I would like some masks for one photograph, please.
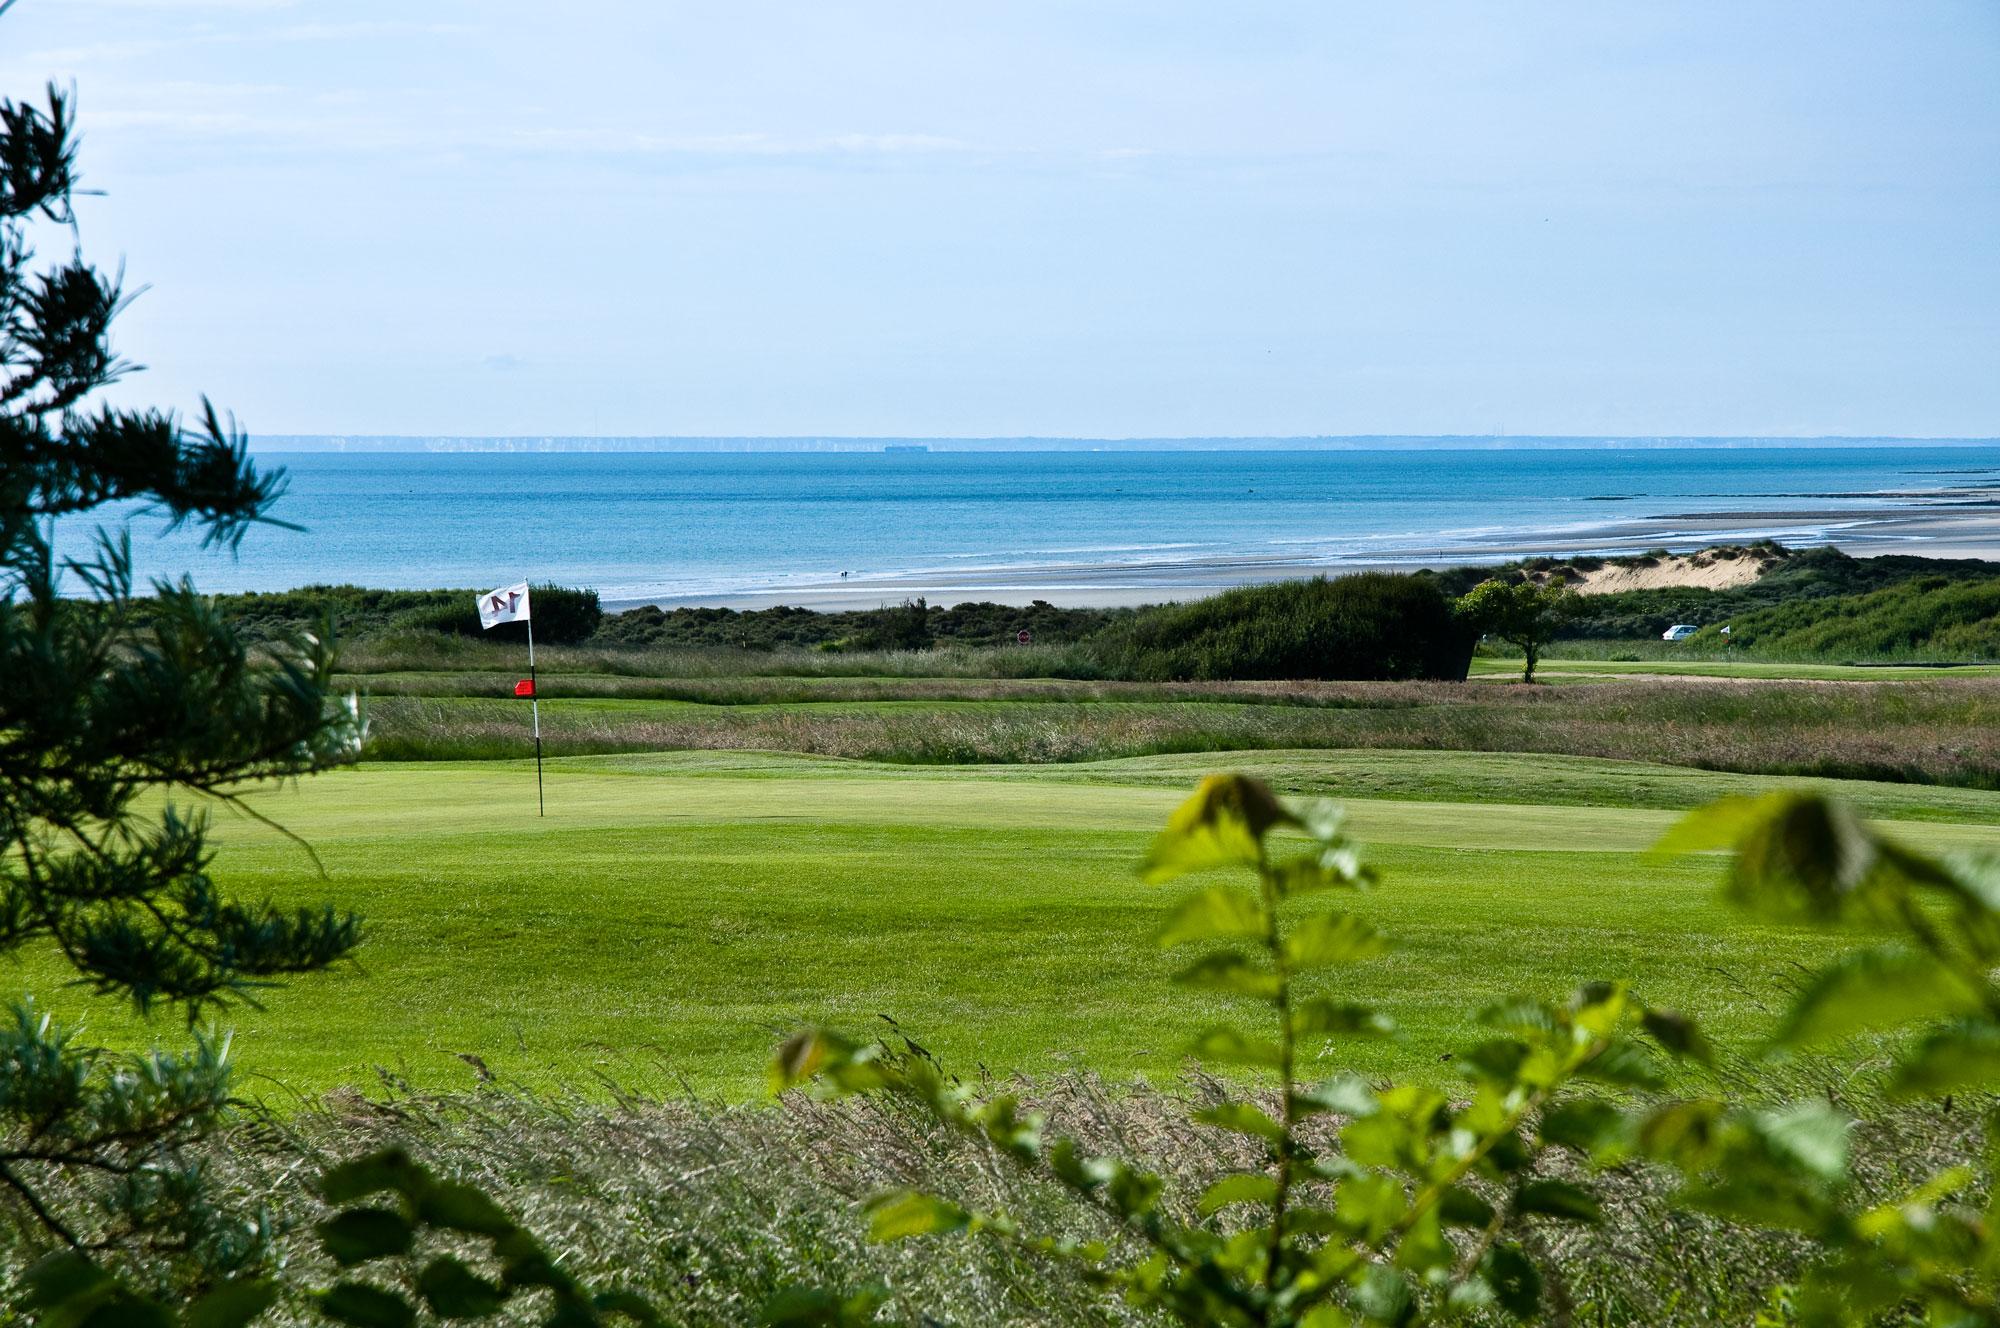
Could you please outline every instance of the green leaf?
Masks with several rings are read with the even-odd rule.
[[[1512,1317],[1525,1321],[1533,1320],[1539,1315],[1542,1289],[1542,1278],[1532,1259],[1515,1243],[1499,1243],[1490,1248],[1479,1264],[1479,1276],[1493,1291],[1497,1304]]]
[[[377,1207],[349,1209],[319,1223],[316,1229],[324,1251],[342,1267],[408,1252],[414,1244],[414,1229],[400,1213]]]
[[[517,1229],[516,1223],[497,1203],[481,1190],[469,1184],[450,1182],[435,1185],[418,1199],[418,1217],[431,1225],[470,1234],[494,1237],[506,1235]]]
[[[179,1322],[174,1314],[162,1304],[121,1288],[104,1295],[92,1294],[86,1298],[90,1303],[87,1309],[75,1302],[39,1320],[39,1328],[176,1328]]]
[[[1755,798],[1729,798],[1687,815],[1656,846],[1656,852],[1675,853],[1729,847],[1737,849],[1726,880],[1725,896],[1740,906],[1768,916],[1831,919],[1884,903],[1901,882],[1952,888],[1952,878],[1933,861],[1881,840],[1852,810],[1814,793],[1778,792]]]
[[[185,1311],[182,1321],[183,1328],[239,1328],[256,1321],[278,1298],[278,1286],[273,1280],[257,1278],[228,1282],[200,1298]]]
[[[399,1148],[389,1148],[335,1166],[323,1174],[320,1183],[321,1194],[330,1204],[345,1204],[389,1189],[412,1199],[430,1183],[428,1173]]]
[[[1483,1228],[1493,1219],[1494,1210],[1491,1204],[1463,1186],[1453,1185],[1444,1190],[1439,1199],[1439,1211],[1443,1223],[1448,1226],[1466,1228]]]
[[[1663,1074],[1655,1056],[1635,1042],[1627,1039],[1620,1039],[1609,1043],[1597,1054],[1579,1068],[1578,1076],[1625,1087],[1652,1089],[1663,1084]]]
[[[1276,1179],[1267,1173],[1246,1173],[1229,1174],[1208,1187],[1199,1200],[1198,1209],[1204,1216],[1211,1216],[1225,1207],[1242,1203],[1269,1203],[1274,1199],[1277,1191]]]
[[[1254,1105],[1231,1101],[1194,1112],[1192,1119],[1199,1123],[1276,1142],[1283,1138],[1283,1127],[1266,1113]]]
[[[1637,1142],[1646,1156],[1671,1163],[1685,1171],[1695,1171],[1710,1165],[1721,1145],[1726,1107],[1720,1102],[1708,1099],[1665,1103],[1640,1120],[1636,1133]]]
[[[766,1328],[854,1328],[877,1321],[877,1311],[888,1299],[886,1290],[878,1287],[867,1288],[845,1297],[822,1288],[788,1287],[775,1294],[762,1309],[761,1322]]]
[[[1848,1162],[1851,1120],[1823,1101],[1813,1101],[1780,1110],[1757,1113],[1755,1118],[1760,1132],[1773,1151],[1789,1159],[1820,1180],[1833,1183],[1844,1178]]]
[[[956,1205],[913,1191],[898,1191],[873,1198],[866,1207],[870,1217],[870,1238],[880,1243],[922,1235],[947,1234],[963,1230],[970,1224],[970,1214]]]
[[[1202,1034],[1189,1048],[1189,1054],[1203,1061],[1254,1066],[1276,1069],[1282,1065],[1282,1052],[1277,1042],[1250,1038],[1228,1027],[1215,1027]]]
[[[1541,1137],[1546,1141],[1592,1157],[1612,1153],[1624,1140],[1626,1124],[1624,1114],[1611,1104],[1595,1098],[1569,1098],[1553,1104],[1542,1113],[1539,1126]]]
[[[1255,865],[1260,861],[1262,840],[1271,827],[1296,823],[1263,783],[1242,775],[1226,774],[1207,777],[1192,796],[1170,816],[1167,826],[1154,842],[1141,867],[1141,876],[1150,883],[1161,883],[1187,872],[1231,865]]]
[[[1642,1024],[1648,1034],[1671,1055],[1707,1066],[1714,1065],[1714,1049],[1693,1020],[1676,1012],[1649,1008],[1642,1014]]]
[[[1580,1186],[1564,1180],[1545,1179],[1525,1183],[1515,1194],[1515,1207],[1522,1212],[1591,1224],[1602,1222],[1602,1210],[1598,1199]]]
[[[1372,957],[1386,948],[1386,939],[1364,920],[1347,913],[1335,913],[1307,919],[1284,938],[1283,951],[1287,964],[1296,972],[1335,964],[1348,963]]]
[[[1376,1264],[1368,1266],[1360,1276],[1353,1295],[1353,1306],[1375,1323],[1397,1325],[1408,1322],[1415,1307],[1414,1293],[1409,1281],[1402,1273],[1385,1265]]]
[[[431,1261],[418,1276],[418,1288],[431,1310],[441,1318],[481,1318],[497,1313],[507,1302],[509,1296],[503,1288],[475,1274],[455,1256],[441,1255]]]
[[[1338,1003],[1325,998],[1313,998],[1296,1004],[1291,1015],[1292,1029],[1295,1037],[1320,1036],[1386,1036],[1394,1032],[1394,1026],[1387,1016],[1362,1005],[1351,1003]]]
[[[1285,897],[1334,889],[1362,889],[1373,883],[1374,875],[1361,861],[1357,850],[1343,843],[1287,860],[1271,869],[1272,879],[1278,893]]]
[[[1980,1008],[1978,997],[1961,979],[1929,955],[1896,945],[1848,953],[1820,970],[1798,995],[1772,1043],[1779,1046],[1803,1046],[1838,1040],[1860,1032],[1890,1028],[1911,1021],[1972,1012]]]
[[[1307,1115],[1333,1113],[1357,1119],[1375,1114],[1381,1107],[1373,1090],[1365,1080],[1354,1074],[1342,1074],[1329,1079],[1305,1092],[1294,1094],[1295,1110]]]
[[[21,1275],[20,1287],[27,1293],[22,1300],[27,1307],[38,1308],[60,1305],[112,1284],[112,1278],[85,1255],[76,1251],[64,1250],[36,1259]]]
[[[1279,976],[1235,951],[1204,956],[1175,975],[1175,982],[1198,988],[1225,991],[1265,999],[1275,998],[1280,986]]]
[[[1157,936],[1158,944],[1164,949],[1190,942],[1242,937],[1262,937],[1266,928],[1266,916],[1260,903],[1246,891],[1235,887],[1218,885],[1203,889],[1186,900],[1174,910]]]
[[[629,1290],[619,1290],[599,1293],[592,1297],[592,1305],[602,1313],[625,1315],[643,1328],[666,1328],[666,1321],[649,1301],[637,1293]]]
[[[1936,1097],[1965,1091],[1991,1091],[2000,1085],[2000,1029],[1985,1021],[1963,1021],[1930,1033],[1897,1065],[1890,1084],[1891,1094],[1902,1097]]]
[[[367,1284],[342,1280],[319,1297],[319,1311],[329,1318],[355,1328],[411,1328],[416,1322],[416,1311],[398,1294]]]

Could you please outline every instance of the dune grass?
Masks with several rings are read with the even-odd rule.
[[[1862,682],[1925,681],[2000,677],[2000,664],[1868,664],[1779,661],[1740,657],[1726,658],[1711,652],[1675,656],[1669,650],[1652,659],[1601,658],[1585,655],[1567,658],[1542,657],[1537,663],[1537,677],[1546,681],[1586,677],[1652,676],[1781,681],[1785,680]],[[1522,659],[1480,656],[1473,659],[1471,676],[1478,679],[1519,679],[1523,666]]]
[[[424,1088],[469,1086],[475,1068],[549,1088],[609,1079],[747,1096],[777,1035],[807,1020],[867,1030],[889,1015],[949,1062],[1045,1073],[1075,1063],[1114,1075],[1176,1076],[1184,1037],[1216,1007],[1172,985],[1150,937],[1172,893],[1140,885],[1131,870],[1154,830],[1201,769],[1240,763],[1172,758],[1085,768],[920,771],[796,758],[701,755],[558,760],[549,771],[550,816],[535,818],[532,768],[524,763],[379,764],[256,795],[260,807],[314,844],[328,872],[318,881],[298,846],[245,819],[220,824],[218,875],[240,892],[350,903],[370,919],[361,966],[303,980],[228,1018],[249,1091],[279,1104],[373,1078],[379,1065]],[[1674,816],[1660,807],[1528,801],[1620,787],[1605,769],[1538,758],[1509,785],[1506,758],[1398,754],[1395,796],[1367,778],[1372,754],[1274,753],[1241,761],[1288,787],[1342,794],[1387,883],[1355,906],[1399,940],[1397,951],[1351,974],[1353,995],[1384,1006],[1406,1029],[1405,1043],[1314,1047],[1315,1065],[1446,1078],[1445,1051],[1473,1037],[1480,1003],[1516,991],[1556,994],[1589,977],[1628,976],[1652,999],[1697,1011],[1725,1045],[1742,1045],[1800,963],[1824,957],[1834,942],[1817,934],[1741,921],[1715,904],[1713,860],[1656,861],[1642,852]],[[2000,846],[2000,798],[1959,791],[1858,788],[1916,844]],[[45,956],[16,969],[13,980],[126,1041],[149,1035],[122,1014],[57,985],[60,970]],[[1635,768],[1621,785],[1678,803],[1757,786],[1744,778]]]

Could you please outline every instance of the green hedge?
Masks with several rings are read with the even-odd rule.
[[[1107,664],[1116,674],[1146,681],[1257,679],[1464,679],[1476,636],[1455,618],[1450,602],[1431,577],[1367,573],[1239,588],[1198,601],[1144,611],[1125,626],[1099,639]]]

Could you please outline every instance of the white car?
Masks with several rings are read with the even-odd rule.
[[[1677,624],[1669,627],[1662,635],[1663,640],[1669,642],[1681,641],[1695,634],[1699,629],[1698,625],[1688,624]]]

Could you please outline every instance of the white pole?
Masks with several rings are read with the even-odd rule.
[[[532,612],[528,619],[528,660],[530,667],[530,695],[537,770],[538,816],[545,815],[542,769],[542,744],[539,729],[539,698],[534,659],[534,649],[532,623]]]

